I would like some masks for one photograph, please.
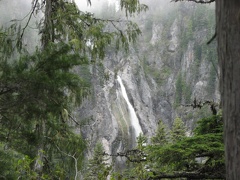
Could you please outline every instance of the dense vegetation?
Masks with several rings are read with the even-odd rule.
[[[0,79],[0,154],[1,164],[0,162],[0,179],[75,179],[80,178],[80,170],[82,166],[86,143],[80,135],[73,132],[81,127],[79,123],[71,114],[75,107],[80,105],[83,100],[90,92],[90,86],[89,77],[85,77],[89,69],[90,63],[95,63],[104,58],[106,47],[115,41],[116,49],[122,47],[128,51],[128,43],[134,41],[136,37],[140,32],[136,24],[129,21],[125,21],[121,29],[117,29],[117,24],[114,20],[102,19],[98,19],[90,13],[80,11],[74,2],[67,2],[63,0],[53,1],[49,0],[41,2],[37,1],[32,1],[32,7],[30,13],[23,19],[27,18],[26,24],[21,24],[21,20],[15,19],[12,25],[0,28]],[[26,32],[33,17],[40,12],[43,12],[45,16],[37,25],[40,33],[41,45],[25,40],[34,37],[26,36]],[[136,0],[133,5],[125,1],[121,1],[121,8],[129,15],[146,9],[147,8]],[[109,24],[115,27],[115,31],[108,31],[104,28]],[[34,50],[31,53],[27,47],[30,47]],[[6,6],[11,6],[6,1]],[[39,47],[32,48],[35,45]],[[32,44],[24,44],[28,42]],[[79,74],[83,74],[82,78]]]
[[[179,133],[184,129],[180,126],[172,129],[171,132],[176,138],[172,139],[169,143],[165,144],[154,144],[149,148],[151,153],[150,158],[154,163],[153,170],[156,175],[157,176],[153,176],[153,179],[157,177],[162,178],[166,177],[173,178],[182,177],[190,179],[213,179],[217,178],[224,179],[225,175],[224,156],[223,133],[223,124],[222,119],[220,115],[199,120],[195,129],[193,136],[189,137],[184,137],[182,133]]]
[[[112,156],[126,157],[127,163],[125,170],[119,172],[113,168],[110,174],[112,179],[207,179],[225,179],[224,155],[223,132],[223,122],[221,114],[215,115],[210,115],[208,106],[202,107],[195,116],[204,118],[198,120],[198,122],[194,127],[193,132],[188,132],[184,124],[188,119],[176,117],[173,121],[172,129],[168,129],[160,120],[156,136],[152,137],[152,141],[146,146],[147,140],[144,136],[138,137],[138,145],[135,149],[108,155],[103,151],[98,154],[105,155],[105,158]],[[152,76],[159,88],[165,83],[170,74],[175,72],[176,76],[176,90],[175,103],[178,108],[186,108],[180,105],[189,105],[193,103],[191,99],[193,87],[199,79],[200,69],[200,65],[204,62],[209,67],[210,72],[207,76],[207,98],[213,99],[217,75],[217,66],[216,43],[214,42],[207,46],[207,42],[214,33],[215,26],[214,17],[214,10],[205,6],[194,6],[194,8],[188,8],[194,12],[187,12],[184,6],[176,6],[176,12],[182,15],[187,14],[181,23],[179,36],[180,40],[178,48],[176,52],[181,58],[191,44],[194,57],[194,61],[189,68],[193,75],[190,80],[186,81],[186,73],[181,71],[179,67],[176,71],[169,58],[169,51],[166,45],[168,43],[172,24],[176,18],[174,13],[163,16],[161,11],[154,15],[158,21],[154,21],[149,18],[145,25],[143,32],[148,34],[142,38],[142,42],[147,44],[146,51],[140,52],[138,47],[134,47],[136,51],[141,54],[142,63],[146,76]],[[156,44],[152,45],[148,42],[151,40],[154,23],[158,25],[164,24],[161,38]],[[154,64],[150,64],[148,60],[152,58],[149,51],[153,51],[157,54],[155,58],[164,58],[160,71]],[[188,118],[194,115],[185,113]],[[111,167],[111,164],[106,164],[105,168]],[[196,36],[197,33],[203,36],[201,37]],[[150,13],[157,13],[153,11]]]
[[[180,178],[187,179],[225,179],[224,147],[223,140],[223,123],[221,114],[204,118],[198,121],[191,137],[186,136],[186,129],[180,117],[175,119],[172,129],[168,130],[164,124],[160,120],[156,134],[152,139],[150,144],[146,145],[147,139],[141,135],[138,138],[138,144],[136,149],[126,151],[126,152],[119,153],[115,156],[124,156],[127,160],[127,167],[123,172],[119,172],[112,169],[111,175],[111,179],[115,180],[116,179],[120,180],[135,179],[141,180],[150,179],[176,179]],[[96,147],[94,156],[90,163],[90,170],[95,172],[91,173],[91,179],[106,179],[106,176],[102,176],[104,171],[108,176],[112,165],[106,163],[106,159],[110,155],[105,153],[99,144]]]
[[[158,130],[150,143],[146,146],[147,140],[144,136],[138,137],[138,146],[133,150],[122,152],[121,156],[126,157],[128,161],[127,170],[123,172],[116,172],[112,165],[107,163],[107,157],[101,144],[97,144],[93,156],[89,161],[87,168],[83,166],[84,153],[87,147],[81,135],[74,133],[74,130],[82,128],[79,123],[70,113],[90,94],[90,81],[89,64],[94,63],[99,63],[99,59],[103,59],[105,55],[105,48],[114,42],[117,50],[121,46],[127,51],[130,42],[135,40],[140,32],[136,24],[130,22],[121,29],[116,28],[114,32],[106,31],[106,26],[110,24],[115,27],[114,21],[97,19],[92,14],[79,11],[74,3],[70,3],[60,0],[56,2],[47,1],[39,7],[46,6],[44,24],[39,24],[41,35],[41,47],[30,53],[23,46],[23,37],[25,29],[15,24],[9,28],[2,28],[0,32],[0,120],[0,178],[7,179],[79,179],[81,169],[86,170],[82,178],[87,179],[106,179],[107,175],[114,179],[155,179],[180,177],[187,178],[224,178],[223,138],[222,133],[222,117],[218,115],[200,120],[195,128],[193,137],[186,137],[186,130],[180,117],[175,119],[172,129],[168,130],[160,120]],[[176,88],[177,92],[176,103],[180,104],[183,100],[189,102],[189,86],[184,80],[183,75],[179,72]],[[126,9],[126,15],[141,11],[145,8],[136,1],[130,5],[127,1],[121,1],[121,7]],[[188,31],[183,36],[192,37],[192,27],[197,28],[202,24],[193,25],[194,21],[189,20]],[[215,81],[215,72],[212,67],[209,89]],[[201,59],[201,47],[196,46],[196,56]],[[38,11],[37,1],[34,0],[32,14]],[[167,76],[170,70],[166,67],[161,72]],[[207,56],[214,58],[213,54],[209,50]],[[160,72],[153,71],[158,77]],[[162,79],[159,79],[158,83],[162,84]],[[166,25],[169,29],[170,20]],[[203,25],[206,20],[202,20]],[[210,88],[209,92],[213,93]]]

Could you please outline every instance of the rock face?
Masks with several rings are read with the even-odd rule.
[[[172,4],[166,11],[160,12],[154,8],[146,14],[144,21],[136,19],[142,29],[143,34],[139,39],[136,45],[131,46],[128,56],[121,53],[117,55],[109,52],[104,62],[104,73],[107,74],[108,80],[103,79],[100,72],[96,66],[91,67],[93,88],[93,93],[76,112],[75,116],[81,121],[81,132],[88,142],[91,150],[98,141],[102,142],[107,153],[113,154],[133,148],[136,144],[136,139],[131,121],[128,105],[122,95],[117,76],[121,77],[124,86],[129,100],[134,109],[140,124],[143,134],[150,139],[154,134],[160,118],[169,128],[176,117],[182,118],[190,132],[193,127],[196,120],[200,117],[207,115],[208,107],[201,110],[192,110],[192,108],[180,106],[186,104],[190,104],[195,98],[202,101],[209,100],[219,101],[219,94],[218,90],[216,46],[214,43],[207,46],[206,43],[214,33],[214,9],[211,7],[188,3]],[[120,159],[111,159],[117,162],[115,167],[121,167],[124,162]]]

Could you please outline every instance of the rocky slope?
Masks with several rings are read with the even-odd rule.
[[[94,147],[97,141],[103,142],[106,152],[112,154],[126,150],[134,147],[136,143],[136,130],[131,121],[130,110],[126,101],[122,95],[121,88],[117,76],[121,77],[129,100],[135,111],[141,127],[143,134],[149,138],[154,135],[158,123],[160,119],[166,124],[171,127],[173,121],[177,116],[183,119],[190,133],[197,119],[206,116],[210,113],[209,106],[198,110],[183,106],[182,105],[190,104],[195,98],[202,101],[209,100],[219,101],[217,66],[216,45],[214,41],[210,45],[206,45],[207,41],[211,38],[214,33],[214,8],[211,6],[201,6],[190,3],[168,4],[163,4],[163,1],[151,1],[155,6],[149,5],[150,10],[146,13],[134,19],[138,23],[142,30],[142,34],[137,43],[130,48],[129,54],[120,53],[116,54],[110,51],[104,61],[104,67],[95,66],[91,67],[93,90],[91,97],[85,101],[75,114],[76,118],[80,119],[82,124],[81,129],[82,134],[88,141],[90,147]],[[103,73],[107,74],[107,82],[103,77]]]

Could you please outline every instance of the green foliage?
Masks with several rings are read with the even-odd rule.
[[[215,42],[214,44],[210,44],[208,47],[207,56],[207,61],[208,61],[210,66],[209,71],[210,71],[209,73],[208,80],[206,88],[206,90],[208,93],[209,98],[213,98],[214,92],[215,94],[216,84],[216,80],[218,76],[218,70],[217,66],[218,68],[217,56],[215,46]]]
[[[208,18],[210,17],[205,15],[207,15],[209,11],[212,11],[205,5],[201,5],[203,6],[196,6],[195,15],[194,13],[193,25],[195,26],[193,26],[195,30],[199,30],[205,28],[203,27],[207,27],[208,23],[208,22],[210,19],[214,19],[214,17],[210,18]]]
[[[153,78],[157,84],[159,86],[163,85],[166,80],[167,80],[171,73],[171,69],[167,66],[164,66],[160,69],[158,69],[154,67],[151,65],[149,65],[146,59],[146,57],[145,55],[142,61],[142,64],[144,71],[147,77],[148,76],[149,76]]]
[[[17,164],[17,160],[18,158],[22,158],[22,155],[18,153],[17,152],[10,149],[7,149],[7,145],[6,144],[0,143],[0,179],[17,179],[17,175],[14,173],[16,170]]]
[[[87,173],[84,178],[84,179],[89,180],[106,180],[108,175],[109,175],[111,170],[111,166],[106,163],[107,159],[104,154],[104,149],[102,144],[101,143],[97,143],[95,147],[94,152],[92,159],[89,160],[88,169],[87,168]]]
[[[1,126],[0,140],[5,143],[8,147],[13,149],[17,152],[26,155],[25,161],[20,161],[17,157],[13,159],[26,164],[26,166],[19,165],[27,172],[27,177],[34,176],[36,172],[32,169],[33,162],[37,160],[37,154],[40,146],[45,155],[45,160],[41,159],[43,167],[43,174],[47,177],[47,173],[51,172],[51,177],[55,176],[56,166],[66,170],[64,178],[73,174],[74,164],[69,156],[64,158],[62,152],[73,154],[79,158],[79,164],[85,148],[85,144],[80,136],[73,133],[68,124],[66,117],[62,119],[61,112],[64,110],[70,112],[75,105],[80,104],[84,97],[88,96],[89,90],[89,83],[81,78],[71,70],[72,68],[87,63],[86,59],[76,54],[70,53],[71,46],[61,43],[58,44],[53,44],[44,51],[37,51],[32,55],[22,55],[19,60],[14,62],[14,64],[7,62],[2,62],[5,68],[2,71],[1,80],[3,87],[1,90],[0,100]],[[27,166],[29,166],[30,170],[26,170]],[[75,149],[76,145],[79,148]]]
[[[65,42],[66,40],[72,45],[73,49],[82,55],[86,55],[91,58],[94,62],[99,59],[103,59],[105,56],[105,52],[106,48],[115,43],[116,52],[120,48],[124,48],[125,51],[128,51],[128,47],[130,42],[135,42],[136,38],[141,32],[136,23],[128,20],[124,21],[118,25],[118,20],[115,21],[111,19],[101,19],[96,17],[91,13],[80,11],[77,6],[74,2],[68,3],[62,0],[50,3],[47,0],[46,5],[46,15],[49,11],[49,16],[46,16],[42,30],[42,42],[44,47],[50,42]],[[140,11],[145,10],[148,8],[137,0],[131,1],[127,1],[123,0],[125,1],[121,1],[121,8],[125,8],[126,12],[132,15],[137,12],[140,13]],[[53,9],[48,9],[47,10],[48,6],[53,6]]]
[[[80,11],[74,2],[67,2],[63,0],[38,2],[36,0],[32,2],[33,8],[33,12],[25,17],[29,20],[24,28],[17,21],[7,29],[0,29],[0,116],[0,143],[6,148],[1,148],[0,155],[6,168],[1,168],[1,175],[9,179],[68,179],[73,177],[77,177],[78,169],[82,167],[83,154],[85,148],[85,143],[81,136],[74,133],[70,121],[72,120],[71,111],[82,102],[90,92],[90,83],[91,77],[88,66],[90,62],[96,62],[99,58],[103,59],[105,55],[105,50],[111,43],[115,42],[118,48],[122,47],[128,50],[129,42],[135,42],[137,35],[141,33],[138,27],[135,23],[128,21],[124,24],[123,28],[118,29],[115,22],[111,20],[104,20],[96,18],[93,14]],[[39,22],[38,25],[41,34],[42,48],[37,49],[32,53],[28,53],[24,48],[23,43],[24,33],[28,32],[27,26],[34,14],[42,10],[44,9],[44,20]],[[147,8],[137,1],[122,1],[121,7],[125,9],[131,15]],[[109,32],[105,26],[110,24],[116,29]],[[110,169],[106,169],[100,178],[104,178]],[[28,42],[32,42],[31,38]],[[76,120],[73,121],[78,124]]]
[[[182,103],[184,102],[186,103],[190,103],[191,99],[191,89],[190,85],[188,85],[184,78],[185,77],[181,74],[183,73],[179,73],[178,77],[177,75],[176,86],[175,84],[176,88],[175,103],[176,106],[178,106]]]
[[[193,82],[197,82],[199,78],[200,70],[201,63],[204,61],[202,61],[203,59],[203,53],[204,55],[203,49],[203,45],[195,45],[194,48],[194,61],[192,65],[191,66],[191,71],[193,75],[193,79],[192,77]]]
[[[153,27],[153,20],[150,18],[148,18],[145,23],[144,26],[144,33],[145,41],[148,42],[151,40]]]
[[[221,116],[222,115],[215,115],[217,116],[208,117],[204,118],[197,122],[197,126],[194,131],[194,134],[197,135],[205,134],[216,133],[222,134],[223,130],[223,120]]]
[[[52,120],[47,123],[47,129],[44,135],[49,138],[45,139],[45,143],[49,145],[44,148],[44,155],[49,162],[46,163],[45,161],[42,163],[45,163],[45,167],[44,171],[47,175],[50,171],[49,177],[56,177],[60,176],[64,178],[69,177],[73,177],[76,173],[76,168],[81,170],[83,163],[84,153],[85,147],[86,149],[86,144],[82,137],[71,130],[71,128],[64,123],[60,123],[58,119],[49,117]]]
[[[37,179],[38,175],[38,174],[31,169],[31,165],[34,161],[34,160],[29,158],[29,156],[24,156],[23,158],[18,160],[17,165],[17,169],[18,179]]]
[[[164,145],[159,145],[149,146],[149,158],[151,158],[152,165],[152,169],[157,175],[161,176],[161,172],[162,173],[173,175],[175,173],[177,177],[184,174],[184,172],[194,174],[199,177],[202,175],[208,176],[213,175],[220,176],[224,178],[225,169],[224,162],[224,155],[223,132],[223,124],[222,117],[219,115],[201,119],[198,121],[197,126],[194,131],[194,135],[191,137],[183,137],[179,139],[176,135],[177,142],[176,140],[163,146]],[[182,125],[182,121],[178,120],[175,124],[179,124],[178,127]],[[171,130],[176,129],[176,126]],[[182,136],[184,131],[181,131]]]
[[[215,168],[211,166],[217,165],[215,166],[220,166],[224,167],[223,162],[224,162],[223,157],[223,147],[222,136],[217,134],[210,134],[206,135],[201,135],[189,138],[187,138],[172,145],[169,145],[164,147],[157,150],[158,156],[159,156],[158,163],[166,166],[169,167],[170,172],[173,171],[186,171],[188,172],[190,170],[201,169],[205,164],[198,163],[196,158],[203,157],[210,158],[206,160],[209,160],[206,166],[210,169]]]
[[[139,13],[143,11],[145,11],[149,8],[146,5],[142,4],[141,4],[139,0],[121,0],[120,3],[121,10],[122,9],[126,8],[125,9],[126,16],[131,15],[133,15],[135,13]]]
[[[173,125],[170,133],[171,135],[171,142],[173,142],[173,143],[177,142],[181,140],[185,137],[186,137],[186,128],[184,124],[184,123],[181,118],[178,117],[174,119]]]
[[[151,173],[147,171],[146,172],[147,162],[146,156],[147,151],[146,147],[147,139],[146,137],[141,134],[137,138],[137,145],[136,149],[130,150],[131,154],[128,156],[127,161],[127,166],[126,170],[122,173],[122,177],[117,174],[116,173],[113,177],[113,179],[119,179],[123,180],[132,179],[143,180],[147,179],[147,177],[151,176]]]
[[[141,134],[138,138],[138,144],[137,149],[130,151],[134,153],[127,157],[128,163],[127,170],[120,174],[121,173],[113,172],[111,179],[114,180],[139,179],[162,179],[165,177],[184,178],[189,178],[194,177],[199,179],[209,177],[224,179],[225,175],[224,155],[223,132],[223,123],[221,115],[213,116],[205,118],[199,120],[192,136],[187,138],[185,135],[186,130],[182,120],[180,118],[176,118],[171,130],[172,140],[168,141],[166,138],[165,127],[161,121],[160,121],[156,136],[152,138],[152,144],[146,146],[146,139]]]
[[[213,65],[210,67],[210,71],[207,84],[207,91],[210,97],[212,98],[215,92],[216,85],[217,71],[216,67]]]
[[[148,171],[147,173],[145,168],[146,164],[146,157],[144,157],[145,156],[146,148],[147,138],[141,134],[140,134],[138,138],[137,139],[137,151],[138,149],[141,153],[141,154],[139,157],[139,162],[135,163],[132,168],[130,173],[130,177],[134,176],[136,180],[137,179],[142,180],[146,179],[149,175]],[[143,156],[142,158],[141,156],[142,154]]]
[[[25,54],[15,56],[16,52],[13,48],[13,42],[11,38],[11,31],[5,31],[0,39],[2,44],[1,49],[1,88],[0,101],[1,127],[0,139],[6,148],[1,150],[2,154],[8,155],[10,151],[20,155],[13,155],[8,158],[7,164],[3,163],[9,170],[2,168],[1,174],[9,179],[15,179],[16,176],[22,179],[35,179],[39,176],[33,168],[33,164],[37,161],[43,166],[43,170],[40,176],[42,179],[58,177],[59,171],[65,172],[63,177],[67,177],[74,173],[71,169],[74,165],[71,158],[67,157],[63,159],[63,155],[59,150],[72,154],[79,158],[79,167],[82,158],[82,154],[85,148],[82,138],[74,134],[67,123],[62,121],[67,119],[62,119],[61,113],[64,109],[70,112],[75,105],[81,103],[82,99],[89,93],[89,83],[81,78],[71,70],[73,67],[88,63],[85,57],[80,55],[71,53],[71,46],[63,43],[53,44],[49,45],[44,51],[37,50],[33,55]],[[38,157],[39,145],[45,154],[45,159]],[[77,145],[78,149],[74,152],[71,152]],[[19,60],[13,60],[14,57],[19,57]],[[62,140],[58,142],[58,138]]]
[[[177,77],[176,86],[176,93],[175,102],[178,106],[181,102],[182,100],[183,89],[182,84],[183,79],[182,81],[182,75],[181,74]]]
[[[2,94],[0,105],[6,110],[2,112],[2,115],[9,118],[11,114],[8,114],[7,107],[11,108],[11,103],[15,103],[15,106],[11,110],[17,109],[16,110],[21,116],[26,115],[26,120],[32,118],[30,119],[38,118],[40,113],[44,119],[50,112],[56,115],[64,108],[67,109],[68,104],[71,102],[81,103],[81,100],[88,94],[89,84],[82,79],[76,74],[70,71],[72,67],[86,63],[85,58],[75,54],[67,54],[72,49],[68,45],[60,44],[51,46],[44,52],[37,51],[33,56],[22,56],[20,60],[13,65],[11,64],[4,64],[6,65],[1,77],[2,83],[6,85],[7,91]],[[8,99],[9,103],[4,103],[3,99]],[[34,103],[36,99],[38,99],[37,103]],[[22,106],[23,102],[25,106]]]
[[[214,42],[207,46],[207,42],[211,39],[215,32],[215,20],[214,9],[208,6],[204,5],[195,5],[191,12],[183,12],[189,15],[183,19],[183,22],[180,27],[181,29],[181,33],[179,37],[180,40],[179,45],[179,50],[181,54],[185,53],[190,44],[188,42],[195,42],[193,47],[194,53],[194,62],[190,66],[190,70],[192,75],[192,79],[189,83],[191,84],[195,83],[199,78],[200,66],[204,60],[211,62],[208,67],[211,67],[212,61],[211,55],[216,53],[216,45]],[[213,81],[209,84],[207,90],[209,93],[209,97],[211,97],[212,93],[215,89]],[[210,76],[212,77],[215,75],[212,71]],[[215,67],[217,67],[217,63],[213,63]],[[214,54],[214,60],[217,59]],[[210,88],[210,84],[211,84],[212,89]]]
[[[151,138],[151,140],[152,144],[163,145],[165,145],[168,141],[168,136],[165,124],[160,120],[158,124],[157,131],[156,130],[156,135]]]

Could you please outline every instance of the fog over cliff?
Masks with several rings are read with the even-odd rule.
[[[216,41],[207,46],[207,42],[213,35],[215,31],[214,6],[205,5],[197,5],[193,3],[171,3],[166,0],[142,0],[142,2],[149,6],[149,10],[129,18],[138,24],[142,32],[135,44],[131,44],[128,54],[122,51],[116,54],[112,46],[107,49],[106,57],[102,62],[101,66],[97,64],[92,64],[89,69],[92,85],[92,93],[74,113],[74,118],[80,122],[81,126],[80,130],[76,132],[81,134],[87,140],[89,149],[88,156],[92,155],[93,148],[98,141],[102,142],[107,153],[112,154],[134,148],[136,144],[136,136],[141,132],[149,139],[153,136],[160,120],[161,120],[170,128],[175,118],[180,117],[184,122],[188,129],[189,135],[191,135],[191,131],[195,125],[196,120],[209,115],[210,111],[208,107],[200,109],[194,109],[184,106],[192,103],[195,98],[201,101],[210,100],[219,101],[217,56],[216,49]],[[87,11],[93,13],[102,18],[121,19],[126,19],[114,0],[92,0],[90,7],[86,0],[74,0],[82,11]],[[12,20],[22,20],[23,28],[27,20],[26,15],[31,11],[31,1],[21,0],[23,1],[13,1],[11,15],[5,11],[7,4],[0,7],[0,12],[4,12],[0,18],[1,25],[10,25]],[[32,41],[24,44],[35,44],[39,43],[38,32],[35,21],[41,17],[41,12],[39,15],[34,17],[30,24],[26,34],[25,41]],[[116,161],[116,167],[121,167],[124,162],[119,158],[109,160]],[[133,111],[140,123],[132,123],[132,118],[131,111]],[[124,86],[126,91],[127,99],[123,95],[122,90]],[[29,40],[29,36],[37,37]],[[2,4],[8,0],[1,0]]]
[[[103,62],[104,68],[100,71],[98,65],[93,65],[91,69],[92,74],[93,94],[76,112],[75,116],[80,119],[83,125],[81,131],[83,135],[88,141],[90,147],[94,147],[98,140],[104,144],[106,152],[111,153],[121,152],[134,147],[137,138],[133,135],[133,128],[131,122],[131,118],[127,104],[122,96],[119,92],[121,88],[117,80],[117,76],[121,77],[130,102],[134,109],[139,120],[140,125],[144,135],[149,139],[154,135],[159,121],[161,120],[170,128],[175,118],[180,117],[188,128],[188,134],[190,135],[197,119],[207,116],[210,112],[209,107],[205,107],[201,109],[194,109],[183,106],[192,103],[194,99],[201,101],[210,100],[219,101],[218,81],[217,74],[218,69],[217,64],[216,46],[215,41],[209,45],[205,44],[211,38],[215,30],[214,9],[212,5],[200,6],[193,3],[171,3],[167,1],[151,0],[153,1],[142,1],[148,5],[150,10],[130,18],[134,21],[138,23],[142,33],[136,44],[131,45],[129,54],[122,52],[115,54],[114,50],[109,47],[106,57]],[[109,12],[114,12],[114,17],[119,17],[122,12],[116,12],[114,6],[108,6],[108,10],[103,9],[103,12],[98,12],[99,15],[106,17]],[[108,79],[106,81],[101,74],[104,73],[108,75]]]

